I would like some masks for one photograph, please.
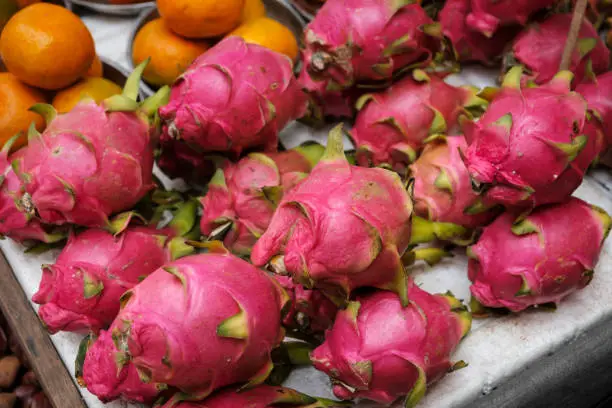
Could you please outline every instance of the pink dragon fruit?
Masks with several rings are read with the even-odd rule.
[[[566,39],[568,35],[573,14],[555,14],[543,21],[531,24],[513,40],[511,53],[506,54],[504,62],[505,67],[521,64],[526,68],[525,78],[539,84],[549,82],[556,75],[561,61]],[[572,55],[569,69],[574,73],[574,82],[581,83],[590,72],[597,74],[608,70],[610,58],[610,52],[591,23],[585,19],[580,30],[577,45]]]
[[[338,125],[330,134],[325,153],[308,178],[284,196],[272,218],[269,228],[256,243],[251,254],[251,260],[257,266],[262,266],[270,261],[277,271],[290,274],[309,289],[316,285],[329,296],[341,302],[357,287],[370,286],[401,292],[401,298],[406,303],[405,282],[406,276],[400,257],[408,247],[410,241],[412,206],[410,198],[398,175],[385,169],[370,169],[353,166],[348,163],[343,152],[343,129]]]
[[[518,27],[503,27],[498,30],[490,38],[480,32],[474,31],[467,23],[467,17],[471,10],[471,4],[470,0],[447,0],[439,15],[440,22],[444,36],[450,40],[457,60],[467,62],[479,62],[485,65],[495,65],[502,54],[506,46],[518,31]]]
[[[268,408],[281,407],[288,408],[292,407],[299,408],[331,408],[344,406],[344,404],[329,400],[314,398],[300,393],[292,389],[262,385],[249,390],[238,392],[234,389],[230,389],[216,393],[206,400],[198,402],[182,402],[175,406],[177,408],[230,408],[234,407],[251,408]],[[165,404],[159,408],[166,408]]]
[[[118,363],[115,359],[116,349],[116,340],[111,332],[102,331],[97,339],[87,336],[81,344],[75,365],[77,380],[81,386],[86,386],[91,393],[95,395],[104,403],[120,399],[127,401],[149,404],[155,402],[159,394],[167,389],[167,385],[150,382],[146,383],[142,381],[137,369],[133,364],[124,362],[122,366],[118,369]],[[84,370],[87,366],[86,377],[84,377]],[[87,365],[83,365],[86,360]]]
[[[167,176],[173,179],[177,178],[181,178],[187,182],[204,185],[208,182],[215,172],[215,159],[201,153],[189,146],[185,141],[173,139],[167,134],[162,134],[160,138],[160,153],[157,159],[157,164]]]
[[[484,193],[485,202],[502,204],[508,207],[519,207],[532,208],[543,204],[561,202],[567,199],[580,184],[587,169],[600,152],[600,140],[584,134],[587,109],[584,99],[578,94],[570,91],[571,73],[565,70],[556,75],[551,82],[540,87],[520,88],[522,71],[520,67],[513,67],[505,77],[502,89],[496,96],[481,119],[475,123],[465,123],[465,136],[470,144],[466,156],[466,164],[475,186]]]
[[[184,257],[159,269],[123,296],[122,309],[107,332],[102,331],[101,338],[110,336],[113,340],[94,344],[87,353],[83,369],[83,380],[89,390],[98,395],[103,392],[106,399],[114,393],[117,376],[134,366],[142,382],[156,384],[156,388],[163,388],[162,384],[178,388],[181,392],[174,397],[170,406],[183,400],[202,400],[213,391],[224,386],[248,381],[251,386],[265,381],[273,366],[270,356],[271,350],[280,344],[284,336],[280,321],[280,312],[286,301],[286,295],[277,283],[264,272],[230,254],[218,242],[208,243],[212,253]],[[114,370],[100,371],[109,363],[108,358],[115,363]],[[103,356],[106,361],[100,363],[95,356]]]
[[[227,152],[238,158],[244,149],[259,148],[269,151],[275,151],[278,143],[278,134],[287,123],[302,116],[306,108],[306,97],[293,75],[292,63],[289,58],[261,46],[247,43],[241,38],[232,36],[223,40],[196,60],[173,86],[169,104],[159,110],[163,123],[163,131],[166,137],[183,140],[189,146],[199,152]]]
[[[516,25],[525,25],[529,17],[535,12],[553,5],[558,0],[523,0],[513,1],[507,0],[501,1],[479,0],[470,0],[470,11],[466,17],[466,22],[469,28],[474,31],[479,32],[490,38],[501,26]]]
[[[386,165],[403,174],[408,165],[415,160],[422,147],[429,137],[452,130],[458,123],[461,114],[470,115],[467,109],[480,109],[487,103],[482,99],[477,97],[474,90],[466,88],[457,88],[447,84],[441,79],[435,76],[429,76],[421,70],[415,70],[411,77],[407,77],[381,93],[364,95],[357,102],[358,114],[351,135],[357,149],[357,161],[361,166],[378,165]]]
[[[31,216],[21,205],[20,199],[24,193],[23,184],[14,171],[11,165],[12,162],[20,160],[23,156],[26,148],[21,149],[9,156],[9,153],[16,137],[7,142],[0,152],[0,167],[2,171],[0,178],[0,234],[7,236],[16,241],[25,243],[36,241],[51,243],[57,242],[65,238],[66,232],[59,228],[53,228],[44,225],[36,218]]]
[[[420,5],[408,0],[327,0],[305,31],[305,47],[302,57],[304,68],[314,81],[324,81],[326,90],[339,90],[349,88],[358,83],[377,81],[388,82],[397,73],[413,65],[428,65],[433,55],[440,47],[439,32]]]
[[[410,176],[414,181],[413,197],[415,214],[426,219],[438,222],[454,223],[469,228],[474,228],[485,224],[491,220],[496,213],[484,204],[481,198],[472,188],[471,179],[459,151],[467,151],[467,144],[463,136],[452,136],[448,137],[441,137],[427,144],[421,156],[410,166],[409,171]]]
[[[393,293],[382,291],[359,297],[344,310],[339,313],[332,329],[327,333],[325,342],[311,353],[314,366],[332,377],[334,395],[342,399],[364,398],[388,405],[400,397],[406,397],[405,407],[414,407],[425,393],[427,385],[439,380],[453,367],[449,357],[471,327],[471,315],[461,303],[450,294],[442,295],[432,295],[420,289],[411,281],[408,285],[409,306],[404,308],[399,298]]]
[[[288,330],[309,336],[319,336],[332,326],[339,308],[321,292],[316,289],[308,289],[299,284],[294,283],[290,277],[278,275],[273,276],[286,291],[291,301],[291,307],[286,313],[283,319],[283,324]]]
[[[604,133],[608,144],[612,144],[612,72],[608,72],[593,79],[593,81],[582,83],[577,86],[576,91],[582,95],[586,100],[590,111],[594,113],[595,119],[602,127]]]
[[[35,303],[42,305],[39,309],[39,315],[50,333],[65,331],[84,333],[91,331],[96,333],[110,325],[119,311],[120,299],[124,292],[132,288],[155,270],[174,259],[192,253],[194,249],[185,245],[180,237],[184,232],[177,227],[183,223],[190,225],[185,230],[191,230],[195,222],[197,203],[192,201],[184,204],[184,208],[176,214],[184,219],[175,218],[166,229],[160,230],[150,227],[127,227],[127,222],[122,225],[123,230],[110,232],[105,230],[91,229],[77,235],[71,235],[66,246],[59,255],[55,264],[43,266],[43,274],[39,289],[32,299]]]
[[[284,192],[288,191],[310,172],[323,153],[324,148],[317,144],[308,144],[282,153],[252,153],[235,164],[228,162],[216,172],[208,186],[208,192],[201,200],[203,211],[201,222],[201,233],[214,236],[219,229],[225,234],[224,243],[227,248],[238,255],[248,255],[257,239],[264,233]]]
[[[82,102],[71,111],[58,117],[51,105],[38,105],[33,108],[46,116],[48,124],[42,136],[31,127],[27,149],[15,164],[17,174],[24,184],[25,190],[21,203],[28,213],[37,215],[44,223],[51,224],[71,223],[92,227],[102,227],[108,225],[108,216],[131,208],[154,186],[152,179],[153,152],[156,141],[155,129],[149,124],[159,104],[163,103],[168,91],[165,87],[141,105],[136,102],[140,77],[147,61],[136,68],[128,80],[123,95],[113,97],[99,105],[89,101]]]
[[[605,211],[576,198],[572,198],[564,203],[540,207],[518,223],[511,213],[504,214],[485,229],[477,244],[469,248],[469,277],[472,282],[471,291],[476,300],[486,307],[505,308],[517,312],[534,305],[558,302],[573,292],[587,285],[591,280],[603,243],[609,232],[612,221]]]

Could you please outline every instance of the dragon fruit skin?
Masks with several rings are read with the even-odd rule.
[[[147,227],[131,227],[117,236],[105,230],[94,229],[88,230],[78,235],[71,235],[67,245],[60,254],[55,264],[44,266],[42,279],[39,290],[33,297],[34,302],[40,304],[39,315],[50,333],[65,331],[84,333],[91,331],[96,332],[110,325],[119,311],[119,300],[123,293],[132,288],[144,278],[172,259],[171,251],[166,245],[171,240],[163,231]]]
[[[612,144],[612,72],[608,72],[596,77],[594,81],[581,83],[576,88],[576,92],[580,93],[586,100],[590,111],[594,112],[596,117],[592,120],[598,121],[602,127],[608,145]]]
[[[281,387],[276,387],[265,385],[261,385],[252,389],[238,392],[234,389],[225,390],[214,394],[206,400],[197,402],[181,402],[174,407],[179,408],[228,408],[232,407],[255,408],[291,407],[302,408],[332,408],[341,406],[332,401],[316,399],[300,393],[292,389]],[[159,408],[166,408],[165,404]]]
[[[129,362],[119,369],[115,359],[116,349],[112,333],[102,330],[96,341],[87,349],[86,362],[83,366],[83,377],[78,380],[87,386],[87,389],[104,403],[110,402],[119,399],[148,404],[155,402],[159,393],[165,389],[163,385],[152,383],[143,383],[135,366]]]
[[[490,38],[501,26],[516,25],[525,25],[530,15],[539,10],[546,8],[555,4],[556,0],[531,0],[507,1],[470,0],[470,11],[466,17],[466,23],[471,30],[479,32]]]
[[[159,110],[163,123],[163,131],[167,137],[184,140],[187,144],[205,152],[227,152],[236,157],[246,148],[260,148],[267,151],[276,151],[279,133],[287,123],[304,115],[306,108],[306,97],[294,77],[292,63],[289,58],[261,46],[247,43],[239,37],[230,37],[223,40],[197,59],[173,86],[169,104]]]
[[[268,229],[256,243],[251,254],[253,265],[262,266],[270,262],[280,272],[289,274],[298,282],[309,288],[317,286],[331,298],[343,303],[354,288],[369,286],[398,291],[406,302],[405,283],[406,276],[400,257],[409,245],[411,233],[412,202],[402,182],[397,174],[381,168],[369,169],[350,165],[344,156],[342,127],[338,126],[330,133],[325,154],[307,178],[284,196],[275,213]]]
[[[514,39],[512,45],[512,52],[506,58],[512,60],[512,65],[521,64],[527,69],[526,79],[532,80],[539,85],[550,81],[556,74],[561,61],[566,39],[569,31],[572,18],[572,14],[555,14],[541,22],[531,24]],[[581,83],[585,78],[589,69],[596,74],[604,72],[608,70],[610,58],[610,52],[591,23],[585,19],[582,24],[579,34],[577,46],[572,55],[569,70],[574,73],[574,83]]]
[[[341,399],[365,398],[384,404],[389,404],[401,397],[406,397],[405,407],[414,407],[425,393],[427,384],[431,384],[445,375],[453,365],[450,361],[450,355],[471,328],[471,315],[461,303],[451,295],[432,295],[419,288],[411,281],[408,286],[409,305],[405,308],[395,293],[380,291],[360,297],[339,313],[332,329],[327,332],[325,342],[310,354],[314,367],[332,376],[334,394]]]
[[[454,87],[445,83],[441,78],[429,76],[422,71],[415,70],[412,77],[406,77],[383,92],[362,96],[357,103],[359,111],[351,135],[357,149],[357,161],[361,166],[378,165],[386,165],[402,173],[410,163],[414,161],[428,137],[451,130],[458,124],[459,117],[463,114],[470,116],[466,108],[486,105],[485,101],[477,97],[474,90]]]
[[[18,242],[41,241],[39,242],[51,243],[59,241],[65,237],[64,233],[59,231],[48,233],[39,220],[33,217],[29,214],[19,205],[20,199],[24,193],[23,184],[12,168],[11,163],[20,159],[25,154],[25,147],[8,156],[12,143],[7,143],[0,152],[0,167],[2,170],[2,176],[0,186],[0,234],[7,236]]]
[[[305,48],[302,54],[304,68],[314,81],[325,81],[327,89],[346,89],[362,82],[382,81],[387,82],[397,73],[411,65],[428,65],[441,43],[434,35],[433,22],[419,5],[406,0],[331,0],[326,2],[305,31]]]
[[[586,103],[580,95],[569,90],[573,74],[567,71],[560,72],[551,82],[540,87],[520,88],[522,71],[520,67],[513,67],[506,76],[502,89],[494,98],[488,109],[477,123],[464,123],[465,136],[470,144],[466,154],[466,163],[474,184],[484,191],[485,202],[504,205],[509,208],[524,207],[531,208],[544,204],[564,201],[579,186],[588,167],[599,154],[600,139],[584,135],[587,109]],[[534,171],[536,163],[538,171]]]
[[[308,289],[299,284],[294,283],[290,277],[278,275],[273,276],[288,294],[291,301],[291,307],[286,313],[283,322],[284,327],[290,330],[299,332],[309,335],[321,335],[332,326],[339,308],[321,292],[316,289]]]
[[[323,153],[324,148],[316,143],[283,152],[266,154],[262,153],[252,153],[236,163],[227,162],[223,168],[218,170],[209,184],[207,193],[201,200],[203,211],[201,222],[201,232],[208,236],[221,226],[231,224],[224,240],[225,246],[236,254],[249,255],[253,245],[267,228],[278,203],[284,192],[289,191],[295,183],[304,178],[311,170]]]
[[[578,289],[583,288],[591,281],[602,245],[609,232],[612,221],[606,212],[574,197],[565,203],[540,207],[517,224],[513,215],[508,213],[501,216],[485,229],[478,242],[469,249],[469,277],[472,282],[471,293],[484,307],[507,308],[517,313],[531,306],[552,302],[556,303]]]
[[[182,140],[177,140],[172,138],[167,134],[162,134],[160,138],[160,153],[157,159],[157,164],[162,171],[169,177],[173,179],[181,178],[187,182],[196,184],[205,185],[214,174],[216,168],[214,159],[207,156],[187,144]]]
[[[490,37],[471,29],[467,23],[467,17],[471,9],[471,5],[470,0],[447,0],[439,15],[439,19],[444,36],[448,38],[452,44],[456,57],[459,61],[470,62],[479,62],[487,66],[494,65],[502,54],[506,46],[513,38],[518,30],[518,27],[503,27],[498,30]]]
[[[409,171],[410,176],[414,181],[413,197],[415,214],[431,221],[451,223],[460,225],[469,228],[474,228],[486,224],[495,216],[495,212],[484,205],[479,195],[473,191],[470,176],[462,159],[460,151],[464,152],[468,149],[464,136],[459,135],[438,139],[427,144],[419,158],[410,166]]]
[[[98,354],[109,353],[117,364],[114,371],[100,376],[95,361],[86,355],[82,378],[91,391],[115,381],[116,373],[133,363],[143,383],[156,383],[158,388],[166,385],[178,388],[182,392],[172,401],[205,399],[213,390],[231,384],[245,382],[254,385],[263,382],[273,367],[269,354],[283,339],[284,333],[280,325],[280,313],[287,296],[273,279],[264,272],[228,253],[211,253],[183,257],[159,269],[124,295],[122,299],[122,308],[109,330],[115,342],[102,347],[112,350],[96,350]]]

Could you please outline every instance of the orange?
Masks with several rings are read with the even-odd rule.
[[[247,42],[261,45],[283,54],[294,60],[298,57],[299,49],[298,43],[292,31],[282,24],[277,21],[267,17],[263,17],[244,24],[229,34],[241,37]]]
[[[20,132],[23,132],[23,136],[16,141],[13,148],[16,149],[26,144],[27,139],[25,133],[32,122],[36,123],[36,128],[41,132],[44,128],[44,121],[41,116],[27,110],[34,104],[47,102],[41,92],[22,83],[12,74],[7,72],[0,72],[0,105],[3,109],[0,109],[0,145],[4,145],[11,137]]]
[[[248,22],[258,18],[266,16],[266,10],[262,0],[245,0],[244,8],[242,12],[241,23]]]
[[[102,77],[103,75],[103,65],[99,57],[96,55],[93,61],[88,70],[85,74],[85,77]]]
[[[163,19],[156,19],[143,26],[136,36],[133,44],[132,57],[135,66],[150,57],[150,61],[144,72],[143,77],[149,83],[156,86],[171,85],[192,63],[195,59],[206,51],[210,47],[206,41],[198,41],[185,39],[173,33],[166,25]]]
[[[122,93],[122,87],[105,78],[95,77],[90,77],[82,80],[76,84],[66,89],[57,92],[53,100],[52,104],[58,112],[63,113],[68,112],[82,100],[86,98],[93,99],[97,104],[108,98]]]
[[[157,4],[159,12],[169,28],[178,34],[188,38],[208,38],[221,36],[231,31],[239,25],[242,15],[245,0],[157,0]]]
[[[37,3],[21,10],[12,17],[6,25],[0,37],[0,54],[8,70],[24,82],[30,85],[45,89],[53,90],[63,88],[75,82],[87,72],[95,57],[94,41],[89,31],[79,17],[62,7],[46,3]]]
[[[16,0],[19,7],[19,8],[23,8],[30,5],[37,3],[39,3],[43,0]]]

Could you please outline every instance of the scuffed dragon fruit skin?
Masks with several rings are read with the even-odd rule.
[[[586,100],[589,110],[596,116],[590,121],[596,121],[603,131],[608,145],[612,145],[612,72],[608,72],[598,76],[591,81],[579,84],[576,88],[576,92],[580,93]]]
[[[202,152],[223,152],[237,158],[245,149],[258,148],[268,151],[276,151],[279,133],[287,123],[302,116],[306,109],[306,96],[294,78],[292,63],[289,58],[261,46],[247,43],[241,38],[232,36],[223,40],[196,60],[173,86],[169,104],[159,110],[163,123],[163,131],[166,137],[183,140],[186,144]]]
[[[411,65],[428,65],[440,45],[439,39],[434,37],[433,22],[419,5],[407,0],[328,0],[305,30],[305,48],[302,55],[304,68],[314,81],[324,81],[327,89],[347,89],[360,82],[389,81],[395,74]]]
[[[496,213],[493,209],[486,208],[480,196],[473,190],[470,177],[460,152],[466,152],[467,144],[463,135],[452,136],[439,138],[427,144],[421,155],[409,168],[409,175],[414,181],[413,197],[415,214],[431,221],[451,223],[470,228],[481,226],[492,220]]]
[[[301,285],[294,283],[290,277],[278,275],[273,276],[288,294],[291,304],[283,319],[283,326],[289,330],[294,331],[308,335],[321,335],[332,326],[339,308],[320,291],[316,289],[308,289]]]
[[[131,227],[117,236],[105,230],[91,229],[77,235],[72,234],[66,246],[59,255],[55,264],[43,266],[43,274],[39,289],[32,298],[35,303],[42,305],[39,309],[41,319],[50,333],[65,331],[81,333],[96,332],[109,326],[119,311],[119,300],[124,292],[132,288],[147,276],[172,259],[170,251],[166,246],[170,239],[163,231],[147,227]]]
[[[181,402],[174,407],[179,408],[236,408],[240,407],[245,408],[264,408],[283,407],[310,408],[341,407],[333,401],[316,399],[300,393],[292,389],[265,385],[261,385],[252,389],[238,392],[234,389],[230,389],[213,394],[210,398],[199,402]],[[159,408],[166,408],[165,404]]]
[[[317,287],[340,303],[345,302],[352,290],[359,287],[367,286],[403,292],[406,276],[400,257],[406,250],[410,242],[411,228],[412,202],[400,178],[396,173],[381,168],[364,168],[350,165],[344,156],[342,126],[337,126],[329,135],[326,152],[308,178],[285,195],[279,205],[267,230],[254,246],[250,257],[254,265],[263,266],[269,262],[281,273],[289,275],[308,288]],[[401,293],[402,300],[407,301],[406,294]]]
[[[470,117],[467,108],[476,108],[486,105],[485,101],[476,96],[476,91],[468,88],[458,88],[447,84],[441,79],[435,76],[429,76],[421,70],[415,70],[411,77],[406,77],[383,92],[363,95],[356,104],[359,110],[351,135],[357,150],[357,161],[361,166],[384,165],[404,174],[407,165],[413,162],[430,136],[452,131],[458,123],[460,116],[464,115]]]
[[[396,293],[381,291],[359,297],[344,310],[339,313],[332,329],[327,332],[325,342],[310,354],[314,367],[331,376],[334,394],[341,399],[364,398],[388,405],[399,398],[406,397],[405,407],[414,407],[425,393],[427,385],[437,381],[447,373],[453,365],[450,361],[451,354],[471,328],[471,315],[461,303],[451,295],[432,295],[420,289],[411,281],[408,288],[409,306],[403,307]]]
[[[280,312],[286,301],[286,295],[274,280],[265,273],[233,255],[215,250],[209,253],[184,257],[159,269],[123,296],[121,310],[109,330],[115,342],[105,345],[112,350],[97,351],[110,353],[116,362],[115,371],[89,379],[86,373],[96,371],[97,367],[88,354],[85,360],[84,381],[90,390],[112,383],[125,364],[134,364],[142,382],[150,382],[178,388],[182,392],[173,397],[172,404],[183,400],[202,400],[215,390],[224,386],[237,383],[259,384],[265,380],[273,367],[270,351],[281,343],[284,335],[280,322]]]
[[[25,153],[25,147],[8,156],[12,143],[8,142],[0,152],[0,167],[2,170],[2,174],[0,178],[0,234],[21,243],[33,241],[38,241],[48,243],[53,243],[62,240],[66,234],[62,231],[48,232],[40,221],[27,212],[21,205],[20,200],[25,191],[22,183],[14,171],[11,164],[14,161],[19,161]]]
[[[490,37],[486,36],[480,32],[472,30],[467,23],[467,17],[471,10],[471,4],[470,0],[447,0],[443,8],[439,14],[439,19],[444,36],[448,38],[452,44],[456,59],[465,62],[479,62],[485,65],[495,65],[497,61],[501,56],[507,44],[511,41],[518,30],[518,27],[503,27]]]
[[[167,134],[162,134],[160,138],[160,152],[157,158],[157,164],[162,171],[171,179],[182,178],[184,181],[205,186],[214,174],[216,168],[215,163],[216,159],[194,148],[183,141],[174,139]]]
[[[236,163],[226,162],[222,169],[217,170],[209,185],[206,195],[200,199],[203,209],[201,224],[202,234],[209,235],[219,228],[228,228],[224,241],[225,246],[233,252],[240,255],[249,255],[254,244],[268,227],[278,203],[284,194],[307,176],[323,153],[324,148],[316,143],[279,153],[252,153]]]
[[[159,393],[166,388],[163,384],[143,383],[135,366],[129,362],[119,368],[115,358],[116,352],[115,339],[112,333],[102,330],[96,341],[88,348],[83,369],[83,377],[78,380],[92,393],[105,403],[120,399],[127,401],[149,404],[155,402]]]
[[[504,214],[487,227],[476,244],[469,248],[469,277],[472,282],[471,293],[484,306],[495,308],[506,308],[517,313],[533,305],[557,303],[570,294],[586,286],[591,280],[603,243],[609,232],[612,221],[605,211],[576,198],[571,198],[565,203],[540,207],[518,223],[511,213]]]
[[[525,25],[529,17],[536,11],[546,8],[555,4],[556,0],[503,0],[499,1],[481,0],[470,0],[470,11],[466,18],[466,22],[471,30],[479,32],[490,38],[501,26],[516,25]]]
[[[509,208],[532,208],[543,204],[561,202],[571,195],[580,184],[587,169],[600,152],[600,140],[584,134],[587,112],[586,101],[578,94],[569,90],[573,74],[563,70],[550,82],[540,87],[520,87],[522,68],[514,66],[506,76],[502,88],[492,101],[488,109],[477,123],[464,123],[465,136],[469,144],[465,161],[476,188],[483,191],[485,202],[504,205]]]
[[[526,70],[525,79],[532,80],[537,84],[543,84],[550,81],[557,73],[561,60],[566,39],[568,35],[573,14],[555,14],[541,22],[533,22],[512,41],[512,51],[506,55],[506,66],[509,62],[513,65],[520,64],[524,66]],[[587,75],[603,73],[608,70],[610,59],[610,52],[591,23],[585,19],[579,31],[577,45],[572,55],[569,68],[574,74],[574,83],[581,83]]]
[[[22,199],[23,205],[47,224],[62,224],[69,223],[91,227],[102,227],[107,225],[109,215],[132,208],[154,185],[152,178],[153,152],[156,136],[146,117],[134,112],[107,112],[104,106],[90,101],[83,101],[70,112],[58,116],[50,122],[44,132],[30,137],[27,149],[15,163],[16,172],[24,184],[26,193]]]

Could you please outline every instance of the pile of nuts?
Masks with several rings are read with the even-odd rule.
[[[4,317],[0,313],[0,408],[53,408],[42,390],[36,377],[25,358],[24,354],[10,330]]]

